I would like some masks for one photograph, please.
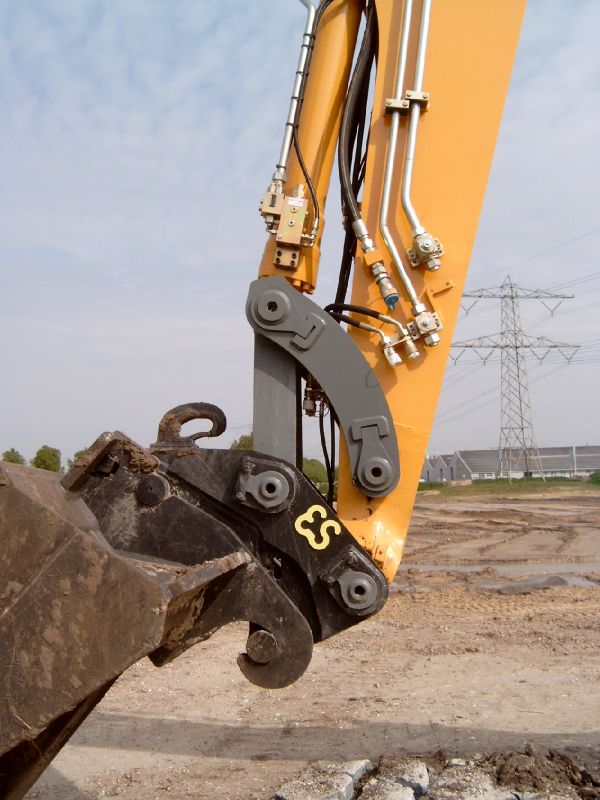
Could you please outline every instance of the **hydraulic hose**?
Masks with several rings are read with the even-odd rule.
[[[366,111],[370,74],[377,45],[377,23],[374,5],[369,12],[365,31],[349,87],[342,117],[338,145],[338,164],[343,203],[352,223],[361,218],[357,197],[364,175],[364,163],[361,158],[364,132],[366,121]],[[342,302],[346,298],[357,238],[354,228],[350,223],[346,229],[341,266],[335,298],[336,303]],[[351,176],[351,165],[354,151],[354,165]]]
[[[298,139],[298,129],[300,116],[306,88],[306,84],[310,69],[316,36],[322,15],[333,0],[323,0],[316,10],[313,22],[310,43],[303,68],[298,92],[296,99],[295,111],[292,128],[292,140],[300,168],[306,181],[314,208],[314,216],[310,240],[314,241],[320,226],[320,210],[315,188],[308,170],[305,164]]]
[[[375,53],[377,34],[377,23],[375,10],[372,6],[368,13],[365,31],[353,73],[348,90],[341,123],[338,150],[338,159],[339,171],[342,193],[352,222],[359,220],[361,216],[351,174],[351,160],[353,148],[356,141],[357,123],[358,114],[364,115],[365,111],[364,107],[371,68],[372,63]],[[356,156],[360,159],[360,153]]]

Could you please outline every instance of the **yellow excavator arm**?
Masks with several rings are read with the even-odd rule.
[[[341,275],[342,290],[333,301],[389,316],[389,321],[339,307],[337,313],[378,329],[374,332],[350,325],[348,332],[372,369],[369,380],[376,381],[384,394],[396,438],[383,435],[386,447],[398,449],[399,480],[375,496],[361,483],[348,448],[351,429],[341,431],[337,515],[392,581],[401,556],[439,394],[483,199],[525,7],[525,0],[422,0],[334,1],[309,10],[298,74],[310,72],[305,82],[296,82],[286,133],[294,125],[296,149],[291,148],[287,165],[279,163],[261,209],[271,233],[261,262],[260,277],[281,276],[297,289],[312,294],[317,284],[321,239],[325,232],[323,213],[337,144],[342,182],[346,171],[351,185],[360,170],[360,200],[353,212],[353,199],[343,192],[346,239],[354,264],[351,286],[347,275]],[[287,419],[278,431],[270,411],[263,420],[259,394],[253,433],[266,451],[289,458],[295,431]],[[310,396],[320,400],[319,413],[339,412],[330,399],[337,373],[346,367],[337,361],[327,366],[328,378],[315,393],[313,380],[308,379]],[[288,213],[294,195],[302,196],[305,240],[293,239],[298,212]],[[274,217],[268,204],[273,196],[287,211]],[[355,44],[362,29],[362,44]]]
[[[278,688],[294,682],[310,664],[313,645],[374,615],[383,605],[400,560],[463,288],[517,42],[525,0],[321,0],[303,0],[307,15],[281,147],[274,142],[274,168],[259,206],[268,234],[258,278],[251,283],[245,312],[255,337],[253,451],[199,447],[199,440],[221,435],[227,426],[224,412],[207,402],[186,403],[168,411],[160,422],[155,443],[144,448],[119,431],[102,434],[64,477],[18,465],[0,463],[0,653],[0,782],[2,797],[20,799],[117,678],[129,666],[147,654],[160,667],[233,620],[249,622],[247,643],[238,663],[245,676],[261,687]],[[336,157],[342,194],[344,237],[336,292],[324,309],[310,298],[317,284],[327,196]],[[303,417],[319,420],[330,489],[325,496],[303,474]],[[181,428],[196,419],[210,420],[210,429],[190,435]]]

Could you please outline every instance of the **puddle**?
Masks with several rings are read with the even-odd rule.
[[[469,580],[471,584],[490,591],[505,594],[521,594],[536,590],[560,586],[593,589],[600,589],[600,562],[517,564],[496,564],[488,562],[474,565],[401,564],[397,578],[400,582],[397,586],[400,592],[408,587],[399,588],[404,581],[416,578],[420,575],[473,575]]]
[[[509,564],[499,564],[492,562],[482,562],[476,565],[472,565],[401,563],[399,572],[406,572],[410,570],[433,573],[439,572],[475,573],[490,569],[501,575],[512,576],[520,575],[524,576],[531,575],[561,575],[580,576],[591,573],[600,573],[600,561],[592,562],[572,562]]]

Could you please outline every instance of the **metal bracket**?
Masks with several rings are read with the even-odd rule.
[[[354,482],[365,495],[374,497],[385,496],[393,490],[399,481],[400,467],[396,435],[390,410],[376,376],[352,338],[318,305],[294,289],[282,277],[270,277],[257,280],[251,284],[246,309],[247,318],[256,332],[285,350],[307,370],[318,382],[334,408],[347,443]]]
[[[422,106],[423,110],[427,109],[429,102],[429,98],[430,96],[428,92],[419,91],[411,90],[406,90],[404,98],[411,104],[417,104]]]
[[[241,463],[241,470],[239,474],[236,495],[236,499],[240,502],[271,513],[276,513],[288,507],[293,499],[294,493],[293,474],[287,475],[282,471],[273,469],[264,469],[256,473],[257,466],[262,466],[254,460],[244,457]]]
[[[427,92],[418,92],[414,90],[407,90],[403,98],[392,98],[386,99],[385,108],[385,113],[388,114],[399,112],[406,115],[410,109],[411,105],[416,104],[421,106],[423,112],[428,109],[430,94]]]
[[[381,440],[389,435],[389,424],[387,419],[382,416],[359,419],[353,422],[351,431],[353,440],[362,443],[357,469],[361,479],[362,484],[368,488],[370,492],[377,491],[389,484],[393,477],[389,456],[383,456]]]
[[[285,245],[277,242],[273,263],[278,267],[285,268],[291,270],[296,270],[298,266],[298,262],[300,253],[300,246],[295,246]]]
[[[408,100],[404,99],[392,98],[387,98],[385,104],[385,113],[390,114],[395,112],[406,113],[410,109],[410,104]]]
[[[279,288],[267,288],[255,300],[252,307],[252,314],[262,328],[272,328],[294,334],[290,342],[294,347],[300,350],[307,350],[313,345],[325,326],[325,320],[311,311],[305,316],[292,304],[293,296]],[[283,286],[288,286],[286,281]]]
[[[374,613],[380,609],[388,598],[388,586],[386,581],[377,573],[373,571],[368,559],[356,547],[350,547],[336,560],[322,576],[325,582],[341,607],[349,609],[358,616],[366,616]]]

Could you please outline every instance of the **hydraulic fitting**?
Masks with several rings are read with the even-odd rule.
[[[438,331],[442,329],[442,325],[436,313],[425,310],[422,310],[415,314],[414,320],[408,324],[409,331],[413,339],[423,338],[424,343],[428,346],[436,346],[440,341],[440,337]]]
[[[259,210],[265,221],[267,231],[272,234],[276,233],[283,208],[284,198],[283,187],[281,183],[273,181],[270,185],[262,198]]]
[[[402,362],[402,359],[395,349],[394,344],[390,338],[385,335],[382,339],[382,346],[385,357],[390,366],[395,367],[399,366]]]
[[[410,336],[407,336],[405,339],[401,340],[401,343],[405,353],[406,358],[410,360],[417,359],[420,355],[419,350]]]
[[[362,219],[355,221],[352,226],[363,253],[364,260],[375,282],[386,305],[389,309],[393,311],[399,299],[398,293],[392,282],[383,262],[381,254],[376,248],[370,236]]]
[[[391,281],[383,262],[377,262],[371,266],[371,273],[383,299],[387,307],[393,311],[399,299],[398,293]]]
[[[443,254],[443,247],[439,241],[426,231],[413,236],[413,247],[406,252],[413,267],[425,266],[429,271],[435,271],[439,269],[441,265],[441,257]]]
[[[431,346],[435,346],[439,344],[441,340],[439,334],[434,332],[424,337],[424,341],[426,345]]]
[[[397,328],[398,333],[391,341],[393,348],[397,348],[402,345],[406,359],[413,360],[418,358],[420,354],[417,347],[414,342],[410,332],[397,320],[392,317],[381,315],[381,320]]]
[[[314,417],[323,412],[324,398],[323,392],[320,386],[315,382],[313,377],[309,376],[305,387],[303,401],[302,405],[304,413],[309,417]]]

